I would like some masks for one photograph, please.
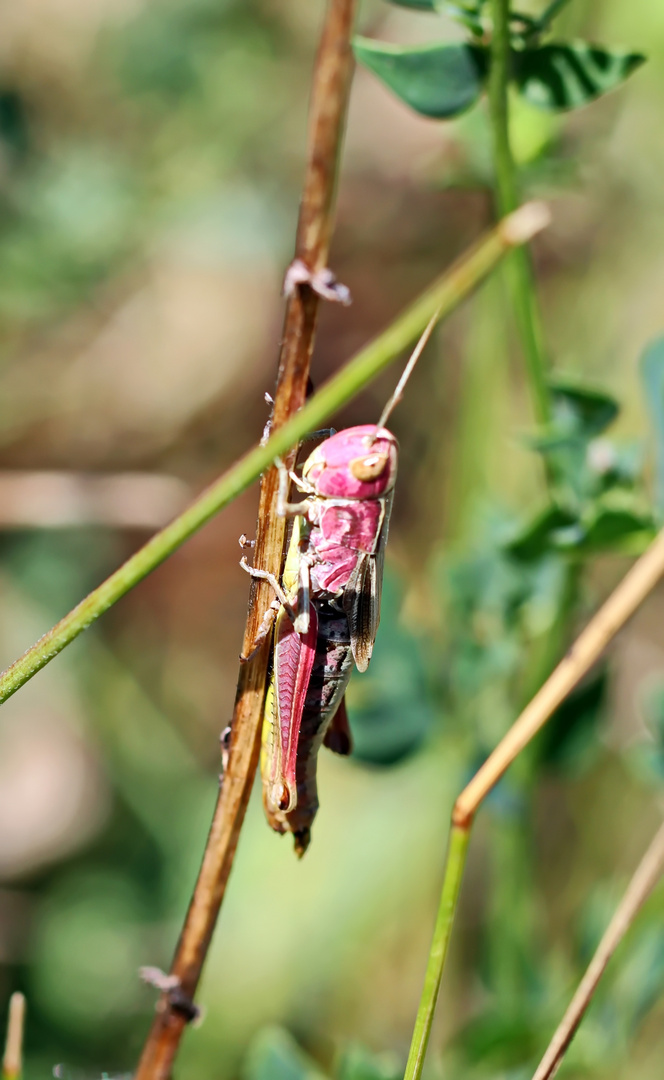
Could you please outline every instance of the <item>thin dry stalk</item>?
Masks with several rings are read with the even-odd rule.
[[[468,828],[478,807],[512,762],[601,655],[607,645],[638,608],[658,582],[664,573],[664,529],[632,567],[562,660],[458,798],[453,811],[453,823],[462,828]]]
[[[424,984],[417,1015],[404,1080],[420,1080],[450,941],[474,818],[479,806],[506,770],[596,661],[609,643],[655,587],[664,574],[664,530],[662,530],[644,554],[640,557],[578,638],[575,643],[496,748],[456,800],[453,810],[440,903],[426,970]]]
[[[664,872],[664,823],[656,834],[637,869],[590,963],[582,980],[534,1075],[532,1080],[550,1080],[555,1075],[589,1005],[601,978],[611,958],[643,905]]]
[[[178,995],[163,993],[135,1075],[135,1080],[168,1080],[185,1026],[194,1013],[187,1003],[193,999],[225,892],[258,761],[260,746],[260,727],[268,660],[268,642],[250,662],[240,667],[228,763],[212,821],[200,871],[170,972],[178,983]],[[325,268],[328,259],[337,171],[352,72],[351,36],[357,0],[329,0],[314,70],[311,98],[306,174],[297,231],[295,257],[312,273]],[[315,292],[306,284],[291,292],[287,304],[271,427],[276,430],[304,404],[319,301]],[[276,575],[280,573],[285,531],[285,521],[276,514],[278,479],[276,469],[270,468],[262,479],[256,535],[255,562]],[[272,598],[266,582],[253,583],[242,652],[249,654],[263,615]]]
[[[7,1034],[2,1066],[2,1080],[19,1080],[22,1073],[22,1066],[23,1046],[26,1006],[26,999],[22,993],[17,992],[11,995],[9,1006]]]

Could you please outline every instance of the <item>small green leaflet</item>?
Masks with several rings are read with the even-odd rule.
[[[612,551],[633,554],[641,554],[654,537],[656,531],[652,515],[636,505],[633,509],[628,503],[624,506],[598,503],[590,520],[586,525],[585,537],[579,547],[586,551]]]
[[[450,0],[389,0],[392,5],[430,12],[436,14],[446,14],[468,28],[474,34],[481,36],[483,32],[481,17],[482,2],[469,7],[461,3],[455,3]]]
[[[589,439],[603,432],[617,417],[620,407],[614,398],[602,391],[581,384],[563,377],[556,377],[548,380],[553,398],[555,423],[558,433],[577,434],[585,439]]]
[[[569,537],[572,543],[577,542],[582,534],[575,514],[556,506],[549,506],[535,515],[506,546],[506,550],[512,557],[525,562],[541,559],[546,553],[570,545],[565,543],[565,537]]]
[[[279,1026],[270,1026],[263,1029],[256,1037],[251,1046],[242,1072],[243,1080],[327,1080],[316,1065],[299,1046],[289,1032]]]
[[[487,46],[465,43],[439,43],[406,47],[359,37],[353,43],[358,60],[371,70],[403,101],[421,115],[436,119],[449,119],[459,115],[476,103],[484,90],[488,75],[490,56]],[[582,42],[558,43],[512,50],[512,78],[520,95],[533,106],[549,111],[569,110],[583,106],[618,86],[645,61],[644,55],[619,49],[607,49]],[[437,11],[439,6],[434,0],[398,0],[404,6]]]
[[[458,115],[475,104],[482,92],[488,69],[488,51],[484,47],[468,44],[437,44],[412,47],[402,47],[365,38],[355,38],[354,49],[358,60],[377,75],[399,98],[420,114],[434,119],[447,119]]]
[[[545,110],[556,111],[573,109],[584,105],[618,86],[646,60],[641,54],[593,46],[585,42],[568,43],[550,43],[539,47],[513,51],[513,74],[521,95],[532,105]]]

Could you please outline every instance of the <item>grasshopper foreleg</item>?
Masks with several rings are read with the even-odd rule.
[[[295,623],[296,615],[290,602],[282,587],[276,578],[271,572],[250,566],[243,555],[239,565],[253,578],[267,581],[276,594],[276,598],[270,605],[264,615],[254,640],[250,651],[247,655],[241,654],[241,661],[246,662],[252,658],[271,632],[272,627],[277,614],[282,607],[285,609],[291,621]]]
[[[275,463],[279,472],[279,482],[277,502],[277,514],[282,517],[293,516],[300,516],[307,517],[307,507],[300,503],[289,503],[288,498],[289,487],[291,480],[297,489],[306,494],[312,494],[314,489],[293,472],[288,470],[281,459],[277,456]]]
[[[287,611],[290,617],[294,617],[291,605],[286,594],[277,579],[271,572],[251,566],[247,563],[246,557],[243,556],[240,562],[240,566],[252,577],[258,579],[267,581],[275,593],[277,598]]]

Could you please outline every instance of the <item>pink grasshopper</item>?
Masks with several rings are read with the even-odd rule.
[[[402,395],[402,390],[435,324],[437,313],[428,324],[378,425],[364,425],[342,430],[323,441],[305,461],[301,477],[287,471],[280,461],[279,514],[294,518],[281,584],[270,574],[241,562],[250,575],[269,579],[277,597],[265,617],[256,642],[264,640],[274,624],[272,673],[266,695],[261,763],[265,813],[275,832],[293,832],[296,853],[301,856],[309,845],[311,825],[318,809],[316,778],[317,753],[323,743],[339,754],[350,754],[351,742],[344,697],[354,664],[363,673],[369,665],[379,622],[383,564],[398,463],[398,445],[395,437],[383,424]],[[305,496],[299,504],[288,503],[289,481]]]

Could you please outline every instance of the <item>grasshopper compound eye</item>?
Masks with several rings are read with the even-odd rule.
[[[359,481],[364,482],[369,482],[377,479],[384,473],[389,461],[389,454],[373,453],[366,456],[353,459],[349,463],[349,470],[352,476]]]

